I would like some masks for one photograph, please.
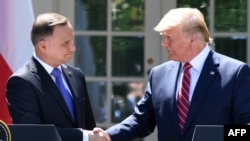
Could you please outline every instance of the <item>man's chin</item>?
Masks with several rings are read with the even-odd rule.
[[[67,57],[69,56],[65,57],[64,62],[65,63],[69,62],[70,61],[72,57]]]

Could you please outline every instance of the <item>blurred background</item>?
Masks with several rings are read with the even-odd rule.
[[[96,121],[99,127],[107,128],[121,121],[132,112],[135,104],[143,93],[148,78],[148,74],[151,68],[168,60],[166,52],[161,46],[161,36],[153,30],[153,29],[167,11],[173,8],[180,7],[191,7],[200,9],[204,15],[212,37],[214,40],[212,47],[217,51],[248,63],[250,62],[250,45],[249,26],[250,22],[248,7],[250,7],[250,1],[244,0],[172,0],[169,1],[165,0],[32,0],[32,4],[35,17],[40,14],[46,12],[57,12],[69,18],[74,27],[76,51],[73,58],[68,64],[80,67],[86,76],[90,98]],[[157,139],[157,128],[154,133],[143,140],[150,141]]]

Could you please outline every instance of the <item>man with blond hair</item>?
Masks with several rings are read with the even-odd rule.
[[[169,11],[162,19],[154,29],[162,35],[162,45],[166,50],[170,60],[153,68],[150,73],[148,83],[145,90],[144,95],[137,104],[134,113],[118,124],[110,128],[105,131],[97,127],[95,132],[102,132],[109,136],[112,141],[131,141],[136,139],[145,137],[153,132],[156,126],[158,133],[158,141],[191,141],[196,125],[229,125],[233,124],[242,125],[250,124],[250,68],[246,63],[215,52],[210,46],[211,41],[210,34],[206,25],[202,14],[198,9],[192,8],[177,8]]]

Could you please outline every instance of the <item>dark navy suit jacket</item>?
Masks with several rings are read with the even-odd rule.
[[[36,59],[32,57],[32,59],[28,62],[21,68],[9,78],[7,85],[6,94],[8,102],[9,110],[14,124],[53,124],[56,126],[63,141],[82,141],[82,133],[78,128],[86,129],[91,130],[96,126],[91,107],[89,97],[87,91],[86,85],[85,78],[83,74],[80,69],[77,69],[67,65],[62,65],[62,72],[65,77],[71,91],[73,98],[75,108],[76,118],[77,122],[74,122],[70,115],[69,111],[65,103],[63,98],[54,82],[51,77]]]
[[[130,141],[137,138],[145,137],[154,131],[155,127],[157,127],[158,135],[158,141],[191,141],[193,135],[194,129],[196,125],[214,125],[237,124],[246,124],[250,123],[250,69],[248,65],[242,62],[217,53],[213,51],[210,51],[203,68],[194,91],[192,99],[190,104],[190,108],[184,129],[183,134],[179,133],[178,119],[177,115],[176,98],[176,88],[178,76],[181,66],[180,62],[173,61],[169,61],[153,68],[150,74],[148,83],[143,98],[136,104],[135,113],[130,116],[121,123],[107,129],[107,131],[111,137],[112,141]]]

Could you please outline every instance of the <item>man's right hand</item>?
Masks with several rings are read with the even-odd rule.
[[[94,131],[89,131],[89,141],[111,141],[110,137],[107,132],[100,128],[97,127],[92,130]]]
[[[109,139],[109,135],[108,138],[104,133],[105,131],[104,130],[101,131],[104,131],[104,132],[102,132],[98,130],[98,131],[93,132],[95,131],[88,131],[89,137],[89,141],[112,141]]]

